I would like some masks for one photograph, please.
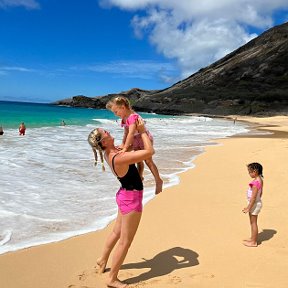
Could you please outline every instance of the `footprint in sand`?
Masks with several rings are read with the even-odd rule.
[[[83,286],[70,285],[66,288],[91,288],[93,287]]]
[[[89,277],[94,277],[98,274],[100,274],[97,268],[97,267],[92,268],[94,269],[83,271],[80,275],[79,273],[78,278],[80,281],[84,281]]]
[[[105,282],[106,278],[107,277],[103,277],[102,273],[99,273],[99,270],[97,266],[92,267],[94,268],[83,270],[74,276],[70,283],[74,283],[69,285],[71,286],[67,286],[67,288],[98,288],[107,287]]]
[[[245,283],[243,287],[248,288],[259,288],[264,287],[264,286],[263,282],[262,284],[258,283]]]
[[[87,277],[88,276],[84,273],[78,275],[78,279],[81,281],[84,281]]]
[[[202,277],[200,278],[210,279],[215,278],[215,275],[211,273],[198,273],[200,274],[194,274],[189,276],[192,278],[197,278]]]
[[[171,281],[173,284],[178,284],[182,282],[182,279],[180,277],[176,276],[172,276]]]
[[[159,280],[154,280],[156,279],[148,281],[143,281],[133,284],[132,283],[130,287],[130,284],[129,287],[137,288],[146,287],[151,287],[152,283],[153,285],[156,284],[157,284],[161,281]],[[157,287],[156,285],[155,287]]]

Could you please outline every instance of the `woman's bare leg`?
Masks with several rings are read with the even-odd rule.
[[[113,255],[112,263],[111,268],[108,279],[107,285],[108,287],[123,288],[127,286],[127,285],[121,282],[118,278],[118,273],[120,268],[123,263],[126,256],[129,248],[133,240],[139,224],[141,218],[142,212],[131,212],[122,216],[121,235],[117,246]]]
[[[101,257],[96,260],[98,261],[96,261],[99,266],[99,271],[100,273],[104,273],[108,259],[112,250],[119,239],[120,237],[121,229],[122,217],[120,212],[118,210],[118,213],[115,224],[111,233],[108,237],[105,244]]]

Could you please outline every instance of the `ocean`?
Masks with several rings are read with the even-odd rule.
[[[0,123],[4,130],[4,134],[0,138],[0,254],[36,245],[58,241],[74,236],[101,229],[105,227],[116,217],[117,209],[115,201],[115,194],[119,187],[119,183],[106,164],[106,171],[102,173],[101,164],[95,167],[93,153],[87,141],[87,137],[91,130],[97,127],[101,127],[111,132],[115,139],[115,144],[121,144],[123,132],[118,120],[111,111],[57,106],[46,104],[11,102],[0,101]],[[193,160],[204,151],[206,145],[216,145],[214,139],[228,137],[236,134],[248,132],[248,126],[242,123],[206,117],[186,116],[174,116],[140,113],[154,138],[155,154],[153,158],[164,181],[164,187],[175,185],[179,183],[179,174],[194,167]],[[149,170],[145,166],[144,181],[144,204],[154,198],[154,180]],[[25,136],[18,136],[18,125],[24,121],[27,128]],[[67,125],[60,126],[63,119]]]

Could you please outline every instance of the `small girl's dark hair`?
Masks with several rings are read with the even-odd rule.
[[[256,162],[252,162],[254,163],[251,163],[247,165],[248,169],[255,170],[257,171],[259,175],[263,177],[263,169],[262,165]]]

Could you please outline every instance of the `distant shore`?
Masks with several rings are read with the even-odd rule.
[[[241,117],[237,116],[237,121],[245,121],[255,127],[274,134],[264,135],[243,135],[215,141],[221,145],[205,147],[206,152],[197,157],[195,161],[195,168],[180,175],[180,184],[166,189],[146,205],[137,235],[119,274],[120,280],[125,280],[131,287],[184,288],[190,287],[207,288],[231,287],[236,288],[250,287],[283,288],[287,286],[288,249],[287,243],[288,235],[287,225],[288,217],[285,209],[288,205],[287,185],[288,141],[288,117],[278,116],[269,118]],[[99,275],[95,266],[107,235],[111,230],[113,222],[103,230],[79,236],[63,241],[0,255],[0,286],[7,288],[56,288],[105,287],[105,274]],[[245,194],[249,180],[246,164],[253,161],[259,161],[264,166],[264,189],[263,200],[264,206],[259,217],[259,246],[255,248],[248,248],[242,245],[242,240],[250,234],[248,219],[241,211],[246,203]]]

